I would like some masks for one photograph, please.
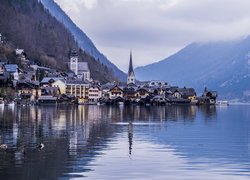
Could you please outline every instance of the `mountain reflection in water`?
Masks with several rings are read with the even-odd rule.
[[[249,106],[235,106],[225,107],[205,106],[201,107],[191,106],[143,107],[137,106],[33,106],[28,107],[23,106],[19,107],[0,107],[0,144],[6,143],[9,149],[0,151],[0,179],[68,179],[73,178],[103,179],[130,178],[143,179],[186,178],[219,178],[246,179],[250,177],[250,157],[249,153],[250,117]],[[37,147],[40,142],[46,146],[40,151]]]

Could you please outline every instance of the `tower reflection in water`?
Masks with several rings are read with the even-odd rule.
[[[216,117],[216,111],[215,107],[201,108],[194,106],[145,107],[135,106],[38,106],[20,106],[12,108],[6,107],[0,109],[0,144],[6,143],[9,147],[6,152],[0,152],[0,173],[1,177],[10,178],[14,178],[17,174],[21,179],[52,178],[57,178],[65,175],[69,177],[68,173],[89,171],[88,163],[97,156],[101,154],[103,149],[107,148],[107,144],[115,137],[117,132],[121,131],[120,127],[113,124],[125,122],[127,127],[129,155],[132,155],[132,151],[134,127],[135,122],[140,123],[157,122],[159,127],[163,121],[187,121],[191,122],[195,120],[197,111],[203,113],[207,119]],[[45,147],[42,151],[38,151],[37,147],[39,143],[43,143]]]

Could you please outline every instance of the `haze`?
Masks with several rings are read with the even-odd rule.
[[[128,70],[129,52],[133,51],[134,66],[141,66],[161,60],[176,52],[190,43],[197,42],[239,39],[249,35],[250,23],[250,1],[246,0],[187,0],[55,0],[72,19],[92,40],[99,50],[121,69],[126,72]]]

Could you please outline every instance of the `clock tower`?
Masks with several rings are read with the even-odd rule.
[[[74,72],[76,74],[74,75],[78,75],[78,55],[76,51],[74,49],[71,53],[70,60],[70,70]]]

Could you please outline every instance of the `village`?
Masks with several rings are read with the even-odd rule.
[[[30,61],[27,57],[27,55],[23,49],[16,49],[15,52],[16,57],[21,61],[22,67],[21,69],[17,64],[10,64],[0,60],[0,105],[21,104],[21,105],[48,104],[67,104],[90,105],[127,105],[131,104],[148,106],[153,105],[162,105],[181,104],[200,105],[205,104],[214,105],[216,102],[217,92],[213,91],[209,91],[205,87],[203,94],[198,97],[194,89],[185,87],[181,88],[176,86],[172,86],[165,82],[160,80],[154,80],[142,82],[136,80],[135,74],[133,69],[132,52],[130,53],[129,66],[127,77],[127,83],[109,82],[111,83],[102,84],[98,81],[91,78],[91,73],[87,62],[79,62],[77,51],[72,50],[69,60],[69,66],[70,72],[65,72],[42,66]]]

